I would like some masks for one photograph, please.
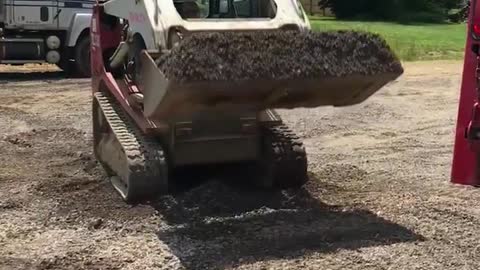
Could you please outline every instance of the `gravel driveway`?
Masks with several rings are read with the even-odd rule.
[[[224,175],[207,176],[205,172],[192,173],[181,179],[181,189],[176,193],[142,205],[127,206],[113,190],[92,155],[90,112],[90,80],[62,79],[59,73],[41,73],[41,68],[31,67],[32,73],[1,73],[0,78],[0,207],[0,269],[436,269],[480,269],[480,233],[480,189],[453,186],[449,182],[450,166],[462,62],[438,62],[405,63],[405,74],[366,102],[355,107],[339,108],[302,109],[281,112],[285,119],[304,139],[309,155],[311,181],[303,190],[274,193],[259,192],[235,185]],[[0,72],[11,71],[2,66]]]

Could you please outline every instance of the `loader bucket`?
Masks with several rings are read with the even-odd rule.
[[[208,110],[220,112],[224,110],[241,110],[260,111],[266,109],[290,109],[303,107],[308,108],[323,106],[348,106],[357,104],[364,101],[388,83],[399,77],[402,72],[394,73],[390,72],[372,75],[351,75],[340,77],[326,77],[307,79],[273,80],[214,81],[179,82],[169,81],[148,53],[144,51],[141,56],[143,72],[144,112],[145,116],[151,119],[162,120],[178,116],[188,115],[195,112]]]

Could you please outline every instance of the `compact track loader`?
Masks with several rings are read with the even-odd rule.
[[[282,78],[277,80],[268,77],[239,80],[186,80],[172,79],[159,67],[162,57],[169,54],[190,36],[199,33],[291,31],[310,32],[310,24],[298,0],[111,0],[97,3],[94,8],[91,31],[91,51],[92,71],[94,151],[97,158],[111,178],[113,185],[125,201],[142,200],[157,195],[167,193],[172,182],[171,172],[189,165],[228,164],[246,164],[243,171],[253,172],[254,180],[260,187],[278,189],[299,187],[307,182],[307,155],[302,142],[282,121],[274,109],[289,109],[301,107],[336,106],[348,106],[362,102],[389,82],[400,76],[402,71],[371,74],[354,74],[337,77]],[[353,57],[355,52],[341,57]],[[168,61],[162,65],[168,68]]]

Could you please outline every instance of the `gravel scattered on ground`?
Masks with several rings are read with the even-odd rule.
[[[301,190],[269,193],[252,190],[238,183],[232,183],[227,175],[192,171],[179,179],[179,189],[173,194],[140,205],[126,205],[114,191],[92,154],[90,80],[64,79],[61,73],[0,74],[0,163],[0,269],[316,269],[441,269],[476,270],[480,268],[477,228],[480,224],[480,189],[454,186],[449,183],[449,176],[462,62],[448,62],[405,63],[406,74],[361,105],[344,108],[296,109],[280,111],[286,122],[303,138],[308,152],[311,181]]]

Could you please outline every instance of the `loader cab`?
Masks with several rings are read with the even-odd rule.
[[[274,0],[175,0],[174,3],[178,13],[180,14],[183,19],[225,19],[248,18],[275,18],[277,6]]]
[[[194,19],[205,18],[207,17],[209,13],[208,6],[208,1],[196,0],[175,0],[174,3],[176,9],[183,19]]]

